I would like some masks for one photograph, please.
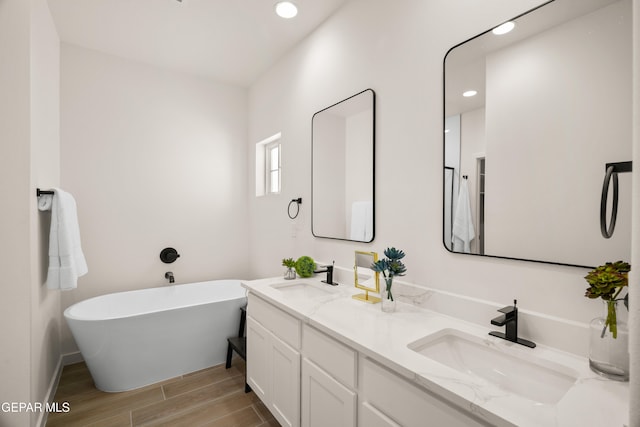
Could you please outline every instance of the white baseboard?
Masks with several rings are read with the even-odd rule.
[[[61,376],[63,368],[63,358],[62,355],[59,359],[56,367],[45,396],[45,401],[52,404]],[[47,420],[49,414],[45,411],[41,411],[38,416],[36,424],[41,427],[45,427]]]
[[[79,351],[75,352],[62,355],[62,362],[63,366],[66,366],[84,361],[83,357]]]
[[[54,399],[60,380],[64,366],[70,365],[76,363],[82,362],[84,360],[80,352],[76,352],[65,354],[60,356],[45,397],[45,401],[51,404],[54,402]],[[35,425],[42,427],[46,426],[48,415],[47,411],[41,411]]]

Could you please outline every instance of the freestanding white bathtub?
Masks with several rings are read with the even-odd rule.
[[[237,280],[219,280],[138,290],[105,295],[85,300],[71,306],[63,312],[67,322],[98,389],[109,392],[130,390],[225,362],[228,337],[237,335],[240,317],[240,307],[246,305],[246,291]]]

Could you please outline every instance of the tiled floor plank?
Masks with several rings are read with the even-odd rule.
[[[220,419],[229,414],[245,408],[250,408],[256,396],[247,394],[239,390],[234,393],[194,407],[180,413],[162,418],[154,421],[149,424],[144,424],[145,426],[162,427],[185,427],[205,425],[209,422]]]
[[[225,369],[224,365],[220,365],[208,370],[200,371],[196,374],[185,376],[181,379],[162,386],[167,398],[175,397],[176,396],[202,387],[208,385],[232,378],[241,376],[244,377],[244,371],[240,371],[235,367],[232,366],[229,370]]]
[[[229,414],[221,418],[209,423],[203,424],[203,426],[212,427],[255,427],[262,424],[262,420],[251,406]]]
[[[278,427],[279,425],[253,392],[244,393],[244,380],[245,365],[242,359],[234,359],[232,366],[228,371],[223,364],[131,391],[118,393],[106,393],[96,389],[86,365],[82,363],[65,366],[54,400],[61,403],[68,402],[71,410],[67,413],[51,413],[48,418],[47,427],[88,427],[106,427],[159,426],[165,425],[173,427],[181,426],[240,427]]]
[[[219,398],[238,390],[244,383],[244,377],[236,377],[202,387],[150,405],[134,410],[132,414],[132,421],[134,426],[143,425],[165,417],[184,412],[209,401]]]

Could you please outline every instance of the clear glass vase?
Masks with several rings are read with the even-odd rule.
[[[591,369],[595,372],[607,378],[620,381],[629,381],[629,375],[628,324],[618,316],[619,307],[617,301],[609,301],[603,300],[604,314],[602,317],[597,317],[590,322],[590,333],[589,364]]]
[[[286,271],[285,269],[284,278],[286,280],[291,280],[296,279],[296,272],[293,267],[287,267]]]
[[[384,277],[384,283],[381,288],[380,292],[381,298],[381,307],[383,312],[394,312],[396,308],[396,302],[392,292],[393,277]]]

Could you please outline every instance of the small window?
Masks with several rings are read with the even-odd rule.
[[[281,190],[281,176],[282,172],[281,165],[281,133],[278,133],[256,144],[256,161],[255,165],[256,191],[256,196],[262,196],[270,194],[279,194]]]
[[[276,194],[280,192],[281,184],[281,145],[278,139],[278,141],[271,143],[266,146],[266,154],[267,163],[265,169],[267,171],[266,182],[267,182],[266,189],[266,194]]]

